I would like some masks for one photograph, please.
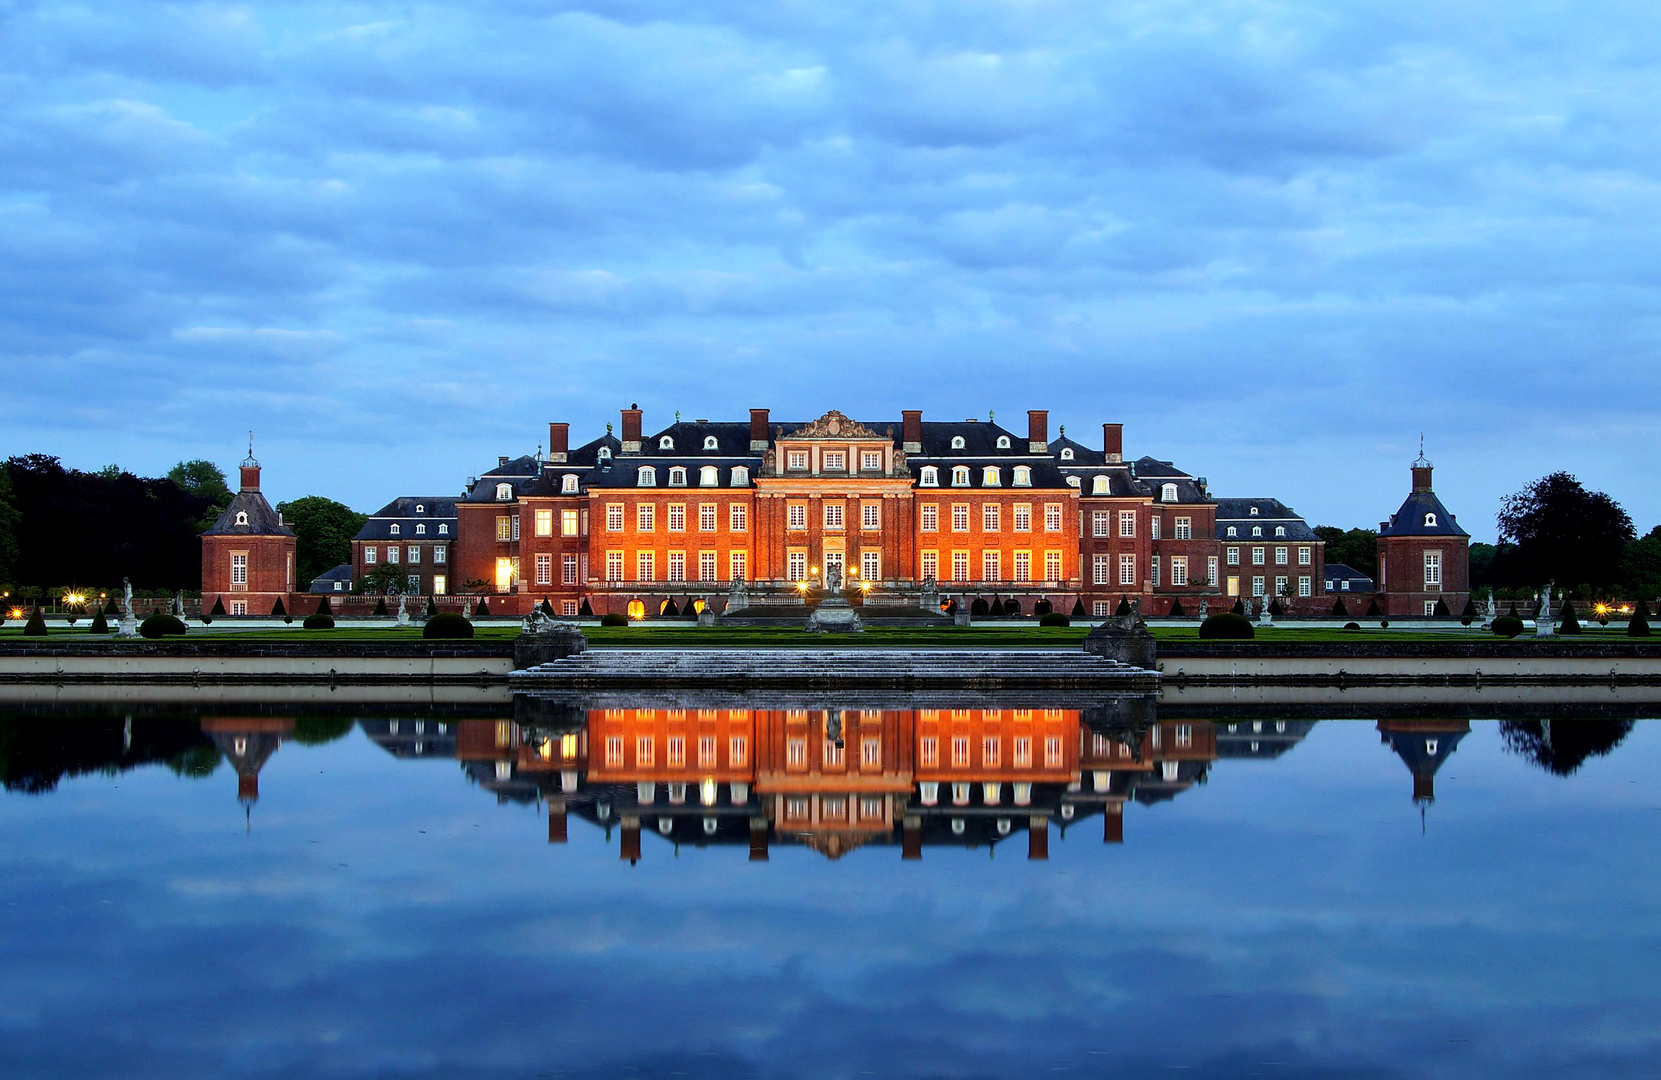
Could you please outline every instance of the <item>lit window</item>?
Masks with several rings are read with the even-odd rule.
[[[957,487],[965,487],[969,486],[969,469],[965,466],[953,467],[952,476],[952,486]]]
[[[995,466],[988,466],[983,469],[983,486],[1001,486],[1001,470]]]
[[[537,509],[534,513],[534,535],[541,537],[547,537],[553,535],[553,513],[551,509]]]
[[[744,532],[747,528],[747,507],[743,504],[730,504],[729,529],[733,532]]]
[[[707,465],[700,468],[700,486],[705,487],[715,487],[719,485],[719,471],[717,467],[712,465]]]

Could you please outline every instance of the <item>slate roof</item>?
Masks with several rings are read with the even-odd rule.
[[[238,492],[210,529],[201,535],[208,536],[229,535],[238,536],[295,536],[294,529],[280,523],[279,516],[260,491],[245,491]],[[236,524],[239,512],[246,514],[246,524]]]
[[[675,491],[732,489],[732,468],[741,466],[749,471],[748,480],[735,486],[743,489],[751,486],[760,461],[759,455],[739,457],[718,457],[712,454],[699,458],[680,456],[630,455],[613,461],[610,468],[598,468],[591,471],[582,479],[581,486],[585,488],[639,488],[639,473],[642,468],[651,467],[656,471],[656,483],[647,487]],[[714,487],[705,487],[699,484],[701,468],[712,465],[717,467],[719,483]],[[669,472],[675,466],[687,469],[687,484],[669,485]]]
[[[349,590],[352,577],[352,569],[350,564],[341,564],[313,578],[309,587],[309,593],[316,594],[342,592]],[[338,582],[342,586],[339,590],[335,587]]]
[[[999,458],[930,460],[917,454],[907,460],[913,475],[913,483],[920,491],[986,489],[999,491],[1012,490],[1017,492],[1032,489],[1054,489],[1068,486],[1065,474],[1051,462],[1042,458],[1030,457],[1024,461],[1014,462]],[[1031,468],[1031,484],[1018,486],[1014,484],[1014,470],[1017,466]],[[926,467],[938,468],[939,484],[925,487],[921,484],[922,470]],[[952,484],[952,468],[963,465],[969,469],[968,485]],[[999,483],[991,486],[985,483],[985,470],[989,465],[999,468]]]
[[[1469,537],[1468,533],[1459,526],[1455,518],[1432,492],[1416,492],[1411,493],[1390,520],[1382,523],[1378,534],[1382,537],[1425,536]],[[1434,515],[1434,524],[1426,525],[1426,515]]]
[[[1148,492],[1131,477],[1128,467],[1123,465],[1114,465],[1100,468],[1068,469],[1068,475],[1080,478],[1080,491],[1085,496],[1096,495],[1101,498],[1103,494],[1095,491],[1095,477],[1104,475],[1108,480],[1106,496],[1117,497],[1146,497]]]
[[[456,519],[455,498],[428,496],[404,496],[397,498],[370,516],[355,538],[361,540],[379,540],[392,538],[391,525],[398,524],[402,527],[398,539],[416,538],[417,534],[414,525],[418,523],[444,523],[453,525]],[[439,534],[436,528],[430,528],[424,536],[436,538]]]
[[[959,422],[924,421],[921,425],[921,453],[912,457],[962,458],[1008,456],[1014,454],[1025,456],[1030,454],[1027,439],[990,421],[967,420]],[[893,427],[896,441],[901,440],[903,435],[900,425],[891,421],[885,424],[867,423],[868,427],[880,432]],[[1008,438],[1011,445],[1005,448],[998,448],[997,440],[1000,436]],[[964,446],[960,449],[952,448],[952,440],[958,437],[963,438]]]
[[[1327,592],[1340,591],[1340,583],[1346,581],[1350,582],[1350,589],[1341,591],[1364,592],[1374,591],[1375,586],[1374,579],[1345,564],[1327,562],[1324,568],[1324,579],[1328,583]]]
[[[1216,534],[1218,539],[1233,540],[1249,539],[1294,541],[1316,543],[1321,542],[1320,538],[1307,523],[1291,508],[1276,498],[1221,498],[1217,501]],[[1240,530],[1240,535],[1231,538],[1227,534],[1227,527],[1232,526],[1263,525],[1264,537],[1250,537],[1248,528]],[[1284,537],[1273,536],[1273,526],[1284,526],[1287,531]],[[1253,506],[1259,511],[1255,516],[1251,512]]]
[[[1068,437],[1061,437],[1049,442],[1048,450],[1060,461],[1063,449],[1072,449],[1074,458],[1069,462],[1063,462],[1063,466],[1074,465],[1106,465],[1106,455],[1104,451],[1090,448]]]
[[[671,453],[684,456],[695,455],[714,457],[752,457],[750,449],[750,428],[748,422],[716,422],[682,421],[642,438],[642,454]],[[705,441],[713,436],[718,444],[714,449],[705,449]],[[659,445],[664,437],[672,439],[672,447],[666,450]],[[769,429],[777,426],[770,422]]]

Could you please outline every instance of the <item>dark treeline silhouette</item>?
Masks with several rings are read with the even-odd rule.
[[[130,723],[105,716],[64,718],[0,718],[0,786],[11,793],[42,794],[55,790],[61,778],[96,773],[110,774],[151,764],[164,764],[179,775],[197,777],[210,776],[222,758],[196,719],[135,719]]]
[[[1558,720],[1521,720],[1501,721],[1500,728],[1506,748],[1555,775],[1567,776],[1573,773],[1590,757],[1606,755],[1618,746],[1633,729],[1634,721],[1606,719],[1562,719]]]
[[[111,469],[96,473],[65,469],[57,458],[42,454],[10,458],[5,465],[16,523],[15,547],[10,568],[0,566],[0,573],[17,586],[51,588],[73,584],[116,592],[124,575],[138,588],[158,590],[196,589],[200,581],[200,522],[212,506],[212,500],[185,490],[169,478],[143,478]]]

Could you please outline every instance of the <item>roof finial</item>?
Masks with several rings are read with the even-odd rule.
[[[1424,433],[1420,432],[1420,442],[1419,455],[1413,464],[1415,468],[1430,468],[1431,464],[1425,454],[1425,440]]]
[[[257,460],[254,456],[253,441],[253,432],[250,430],[248,434],[248,452],[247,456],[241,464],[242,468],[258,468],[259,464]]]

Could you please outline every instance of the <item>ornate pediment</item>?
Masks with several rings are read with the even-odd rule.
[[[817,420],[783,437],[790,439],[821,439],[880,440],[891,439],[891,435],[885,436],[848,417],[836,410],[830,410]]]

